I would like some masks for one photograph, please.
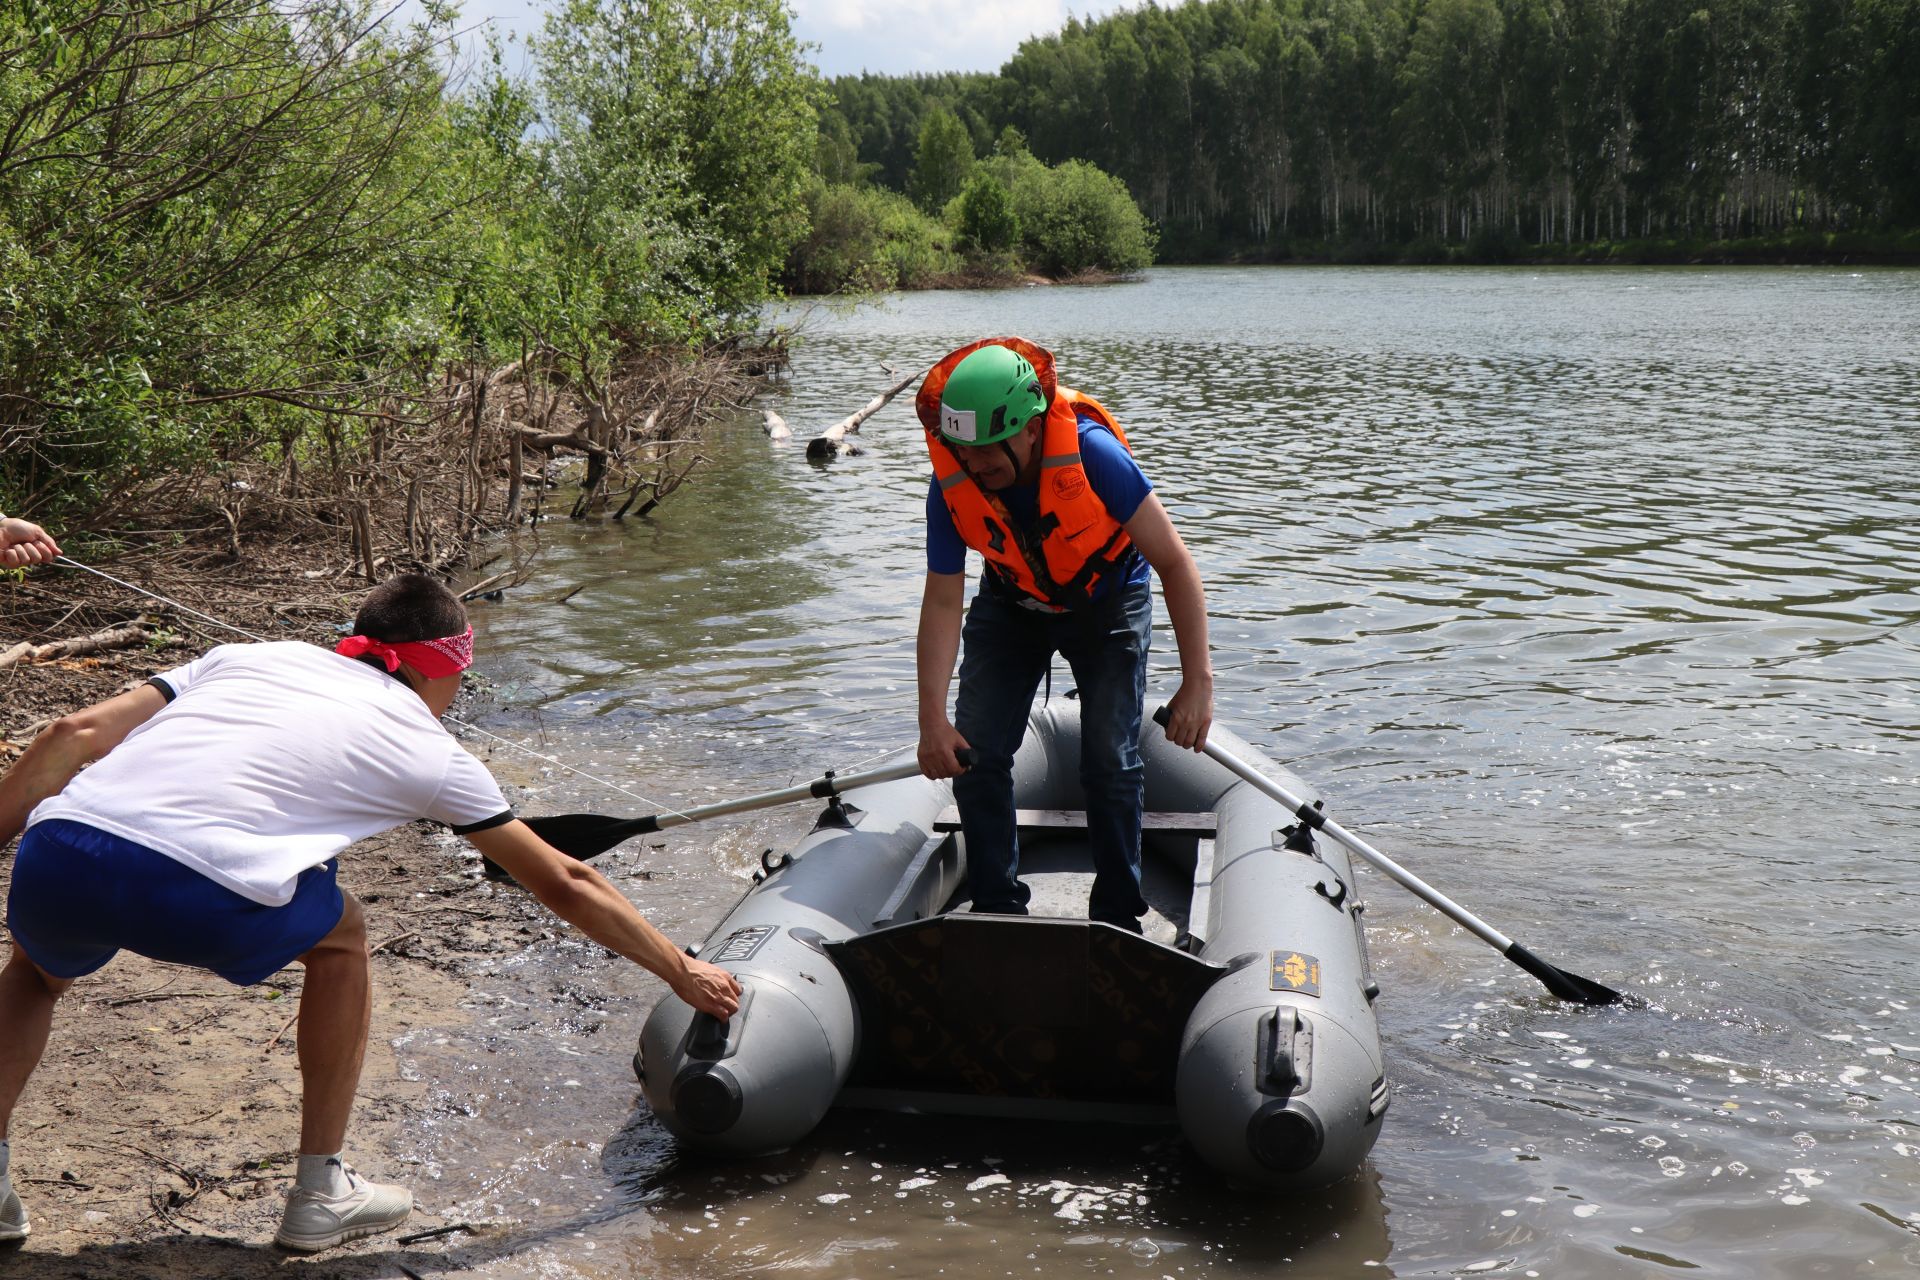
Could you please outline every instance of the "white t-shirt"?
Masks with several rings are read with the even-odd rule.
[[[412,688],[377,668],[305,643],[221,645],[187,665],[153,678],[172,697],[165,707],[31,813],[29,824],[59,817],[82,822],[142,844],[265,906],[290,902],[299,873],[326,862],[351,843],[422,817],[472,831],[510,820],[512,813],[488,770],[451,737]]]

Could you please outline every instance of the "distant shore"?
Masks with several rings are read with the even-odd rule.
[[[1666,238],[1540,244],[1507,234],[1478,234],[1463,242],[1424,240],[1408,242],[1289,240],[1262,245],[1166,246],[1155,265],[1721,265],[1920,266],[1920,231],[1897,233],[1803,233],[1774,237],[1678,239]]]

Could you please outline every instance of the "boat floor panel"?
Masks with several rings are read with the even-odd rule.
[[[1042,1099],[1132,1109],[1170,1106],[1182,1034],[1196,1002],[1226,969],[1109,925],[1070,920],[951,913],[827,944],[854,997],[860,1017],[859,1055],[846,1082],[853,1089],[1005,1101]],[[1000,1103],[965,1104],[966,1109],[998,1109]]]
[[[1031,916],[1065,919],[1086,919],[1094,876],[1084,838],[1071,831],[1037,837],[1034,833],[1023,834],[1020,877],[1032,892],[1028,910]],[[1143,933],[1151,940],[1170,947],[1187,926],[1192,884],[1189,872],[1150,855],[1142,858],[1142,890],[1149,910],[1142,920]],[[965,912],[971,901],[963,888],[948,909]]]

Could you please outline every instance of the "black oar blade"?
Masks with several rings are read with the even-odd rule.
[[[1563,1000],[1592,1005],[1609,1005],[1622,1002],[1624,998],[1621,993],[1584,977],[1560,969],[1546,962],[1515,941],[1502,954],[1535,977],[1553,994]]]
[[[657,815],[628,819],[622,819],[593,814],[563,814],[523,819],[526,825],[551,846],[570,856],[583,861],[596,857],[630,838],[659,830]]]

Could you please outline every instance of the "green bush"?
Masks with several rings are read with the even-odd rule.
[[[785,278],[788,287],[801,293],[867,292],[929,286],[959,268],[946,227],[917,208],[907,197],[881,188],[821,183],[809,190],[806,203],[812,228],[790,253]]]
[[[1014,208],[1012,194],[1007,185],[992,173],[983,171],[972,178],[958,198],[957,227],[960,247],[965,251],[978,254],[999,254],[1013,249],[1019,240],[1020,224]]]
[[[1011,190],[1024,253],[1032,267],[1050,275],[1068,275],[1091,270],[1132,272],[1152,264],[1156,236],[1120,180],[1085,161],[1069,160],[1051,169],[1030,158],[1015,157],[1009,167],[1015,171]]]

